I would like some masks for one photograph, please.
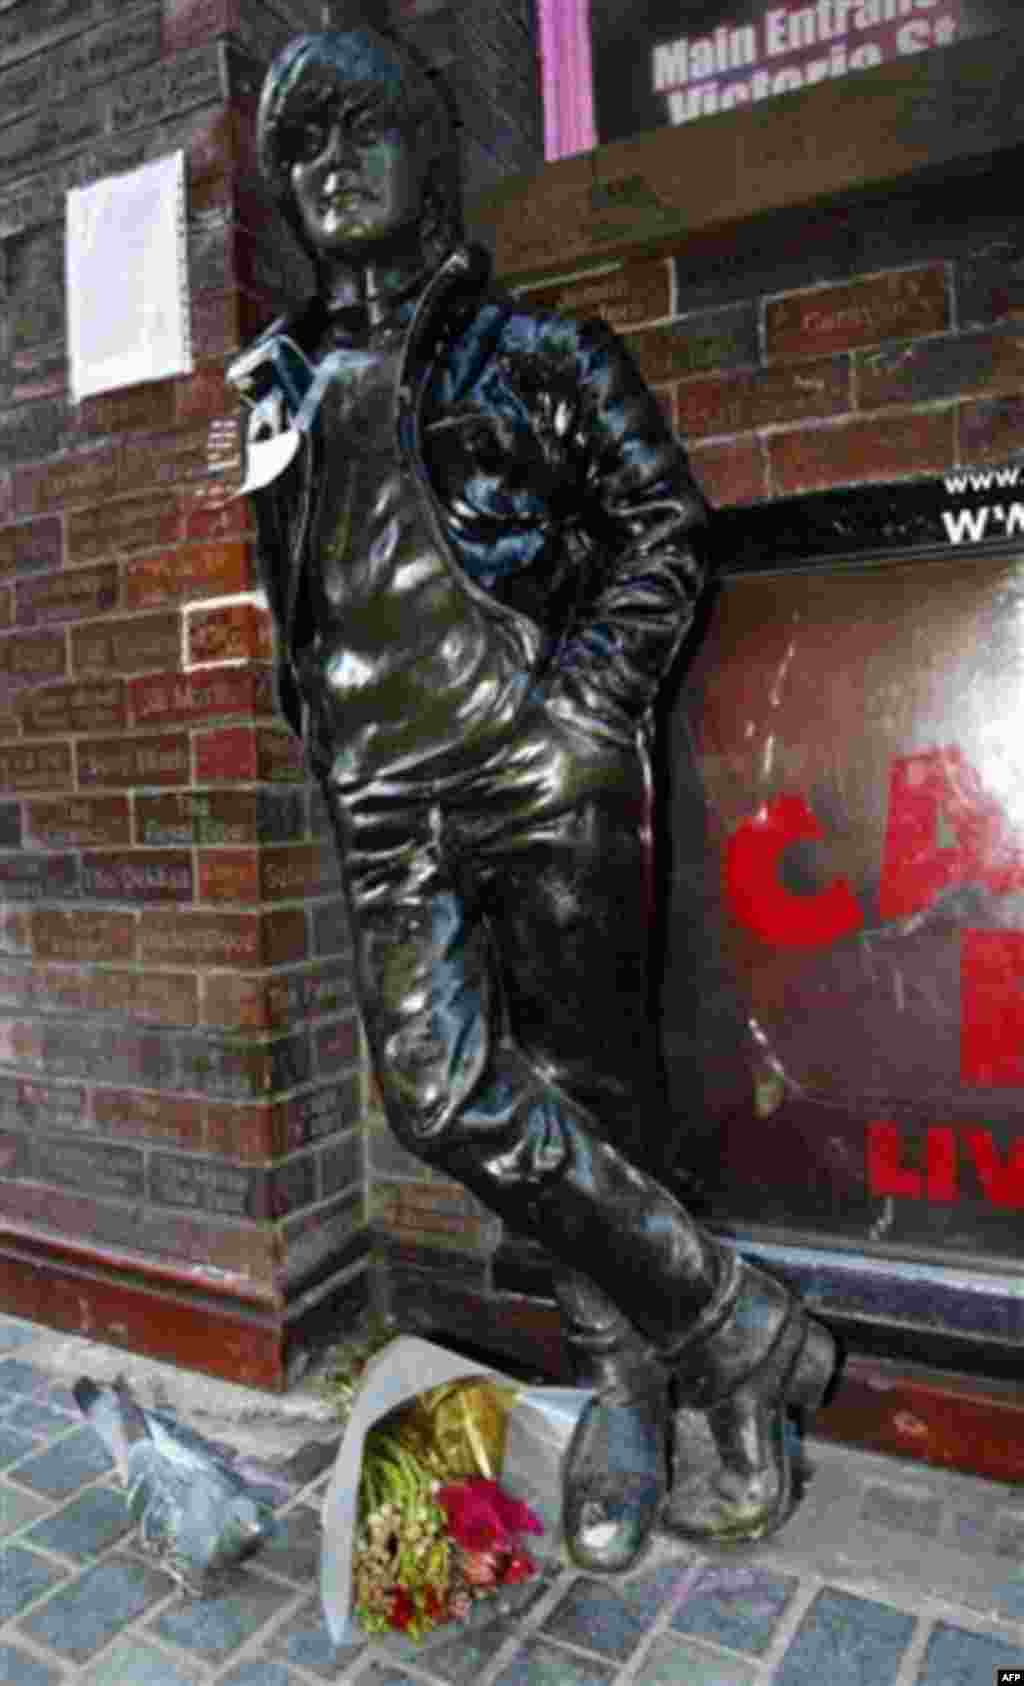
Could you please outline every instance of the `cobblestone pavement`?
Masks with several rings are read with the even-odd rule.
[[[1024,1667],[1024,1491],[809,1441],[805,1451],[811,1478],[802,1504],[783,1531],[754,1551],[713,1557],[661,1541],[633,1575],[610,1582],[565,1569],[548,1577],[527,1613],[434,1644],[407,1661],[373,1645],[335,1654],[327,1640],[318,1601],[319,1505],[332,1455],[329,1430],[296,1447],[294,1423],[283,1436],[279,1466],[289,1480],[278,1539],[213,1598],[192,1600],[136,1550],[116,1476],[96,1436],[79,1418],[63,1374],[48,1360],[55,1337],[31,1324],[0,1316],[0,1681],[5,1686],[322,1686],[326,1680],[364,1686],[682,1686],[993,1686],[996,1665]],[[85,1371],[109,1377],[126,1356],[78,1341]],[[185,1399],[201,1397],[203,1382],[177,1371]],[[250,1394],[254,1416],[268,1414],[267,1396]]]

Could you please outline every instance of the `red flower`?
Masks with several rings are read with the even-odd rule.
[[[513,1535],[521,1532],[541,1533],[543,1526],[526,1505],[509,1497],[493,1482],[478,1478],[440,1487],[438,1501],[444,1510],[450,1534],[465,1550],[476,1552],[513,1548]]]
[[[528,1580],[536,1574],[536,1565],[527,1553],[516,1550],[506,1560],[501,1577],[502,1584],[516,1584]]]
[[[407,1630],[415,1615],[415,1606],[411,1595],[405,1587],[398,1586],[393,1589],[391,1605],[388,1618],[391,1626],[400,1631]]]

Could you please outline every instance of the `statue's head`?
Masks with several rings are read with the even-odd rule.
[[[419,248],[425,267],[436,266],[459,237],[459,212],[457,157],[450,109],[436,83],[405,46],[365,26],[352,30],[303,35],[289,43],[269,68],[262,92],[257,126],[261,169],[293,231],[315,261],[386,262],[393,254]]]

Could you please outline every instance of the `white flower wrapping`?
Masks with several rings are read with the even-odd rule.
[[[478,1375],[508,1386],[518,1385],[502,1373],[475,1365],[464,1357],[416,1337],[397,1337],[369,1363],[351,1410],[325,1497],[322,1513],[323,1536],[320,1573],[321,1598],[328,1633],[334,1646],[356,1644],[365,1638],[352,1613],[353,1548],[358,1514],[358,1494],[366,1434],[378,1421],[427,1390]],[[561,1543],[562,1460],[579,1417],[592,1393],[584,1389],[522,1386],[508,1416],[506,1446],[500,1482],[507,1494],[526,1503],[544,1524],[544,1534],[531,1542],[531,1554],[541,1566],[557,1558]]]

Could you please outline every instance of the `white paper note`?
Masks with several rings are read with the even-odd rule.
[[[192,371],[188,275],[184,152],[178,151],[128,173],[101,180],[67,194],[66,277],[71,390],[75,401],[98,393]]]

